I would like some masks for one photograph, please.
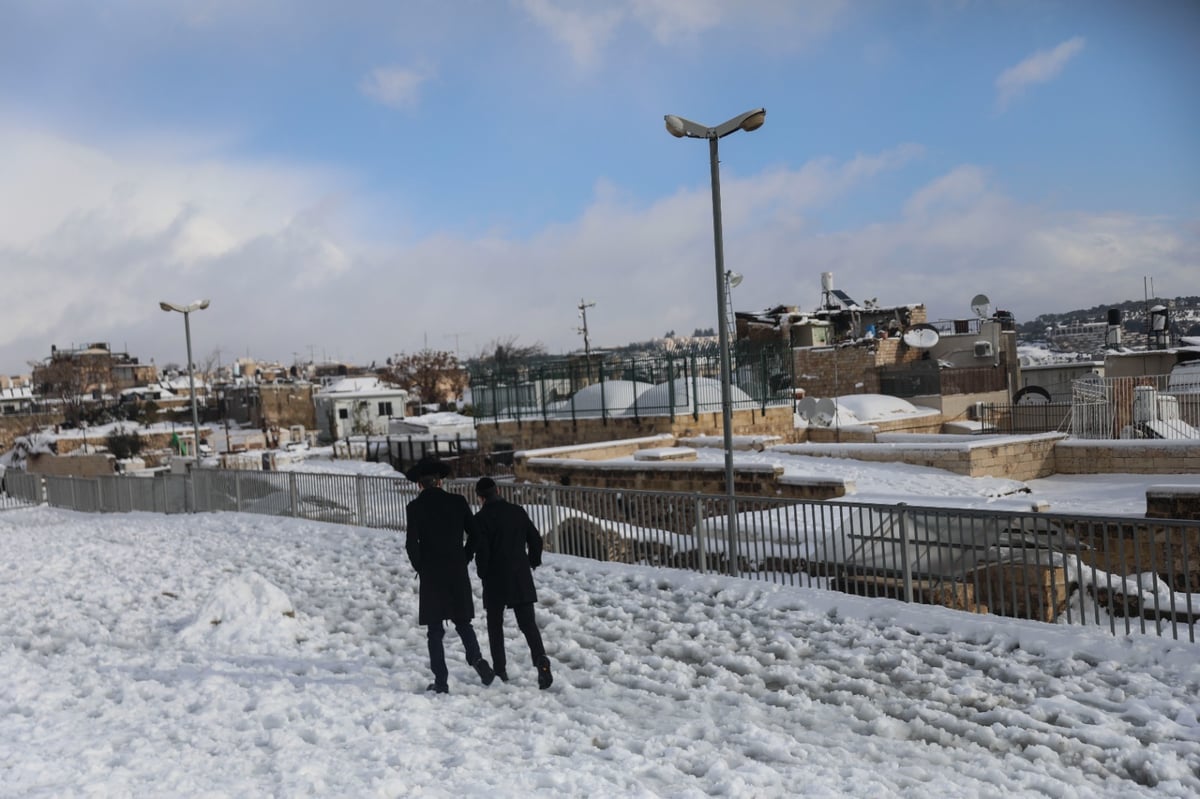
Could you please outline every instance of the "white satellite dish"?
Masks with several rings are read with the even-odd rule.
[[[798,412],[805,421],[812,422],[818,401],[812,397],[804,397],[799,403],[798,408]]]
[[[836,416],[837,408],[834,400],[827,398],[823,398],[817,401],[813,419],[819,425],[828,427],[832,425]]]
[[[977,294],[971,301],[971,307],[976,316],[982,319],[991,317],[991,303],[989,298],[984,294]]]
[[[743,282],[743,275],[735,271],[730,270],[726,272],[727,281],[730,288],[738,287]]]
[[[904,333],[902,339],[906,345],[915,349],[925,350],[935,346],[941,337],[936,328],[931,325],[925,324],[919,324],[911,327]]]

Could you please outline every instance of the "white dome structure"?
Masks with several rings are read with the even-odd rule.
[[[683,377],[667,383],[658,384],[646,389],[637,397],[637,409],[640,414],[651,415],[661,415],[670,413],[673,405],[674,413],[689,413],[695,410],[701,412],[720,411],[722,407],[721,384],[719,380],[705,377],[694,379]],[[745,392],[735,385],[730,387],[731,408],[754,407],[757,403]]]
[[[548,405],[546,411],[547,415],[559,418],[575,416],[622,416],[633,415],[634,400],[651,385],[642,381],[612,380],[590,385],[579,390],[570,398]]]

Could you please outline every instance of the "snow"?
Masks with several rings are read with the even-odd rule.
[[[451,694],[430,695],[424,630],[416,625],[417,586],[398,532],[231,513],[172,516],[141,514],[86,515],[44,507],[0,512],[0,607],[0,797],[119,796],[223,797],[324,796],[628,796],[1191,797],[1200,794],[1200,663],[1195,644],[1008,619],[685,572],[595,562],[549,553],[536,575],[540,598],[537,613],[556,674],[553,688],[540,692],[520,634],[507,622],[510,683],[478,684],[452,631],[447,637]]]

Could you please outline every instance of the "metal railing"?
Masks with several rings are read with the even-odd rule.
[[[475,416],[480,422],[505,419],[536,420],[655,416],[683,417],[721,411],[721,392],[712,385],[720,377],[720,354],[714,349],[636,357],[616,357],[598,354],[589,360],[559,360],[471,372],[470,380]],[[732,402],[735,409],[760,409],[793,403],[793,356],[790,348],[773,345],[753,345],[740,341],[731,350],[733,385],[738,389]]]
[[[865,596],[935,604],[966,611],[1106,628],[1113,634],[1143,633],[1195,641],[1200,615],[1200,521],[985,511],[737,496],[737,525],[729,525],[729,498],[723,495],[621,490],[500,482],[501,495],[524,506],[544,535],[547,551],[607,561],[725,574],[784,585],[832,589]],[[232,511],[287,516],[403,531],[406,527],[406,506],[418,493],[415,485],[397,477],[315,473],[202,470],[189,475],[78,478],[7,473],[6,487],[11,497],[87,512],[153,511],[157,512]],[[452,480],[445,486],[475,504],[474,480]]]
[[[1132,439],[1147,438],[1200,440],[1200,392],[1173,387],[1169,375],[1110,378],[1085,378],[1072,382],[1072,435],[1080,438],[1097,439]]]
[[[1027,404],[993,403],[983,403],[978,406],[978,414],[982,433],[1019,434],[1029,434],[1049,432],[1067,432],[1071,429],[1072,404],[1068,402],[1048,402]]]

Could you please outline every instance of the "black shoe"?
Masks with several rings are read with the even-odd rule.
[[[495,673],[486,659],[480,658],[473,665],[480,678],[483,685],[488,686],[494,681]]]
[[[442,694],[449,694],[448,684],[435,682],[428,684],[426,691]]]
[[[505,668],[494,669],[495,676],[499,678],[503,682],[508,682],[509,678],[507,672]]]
[[[544,690],[550,687],[553,681],[550,665],[550,660],[544,656],[539,659],[537,663],[538,683],[539,689]]]

